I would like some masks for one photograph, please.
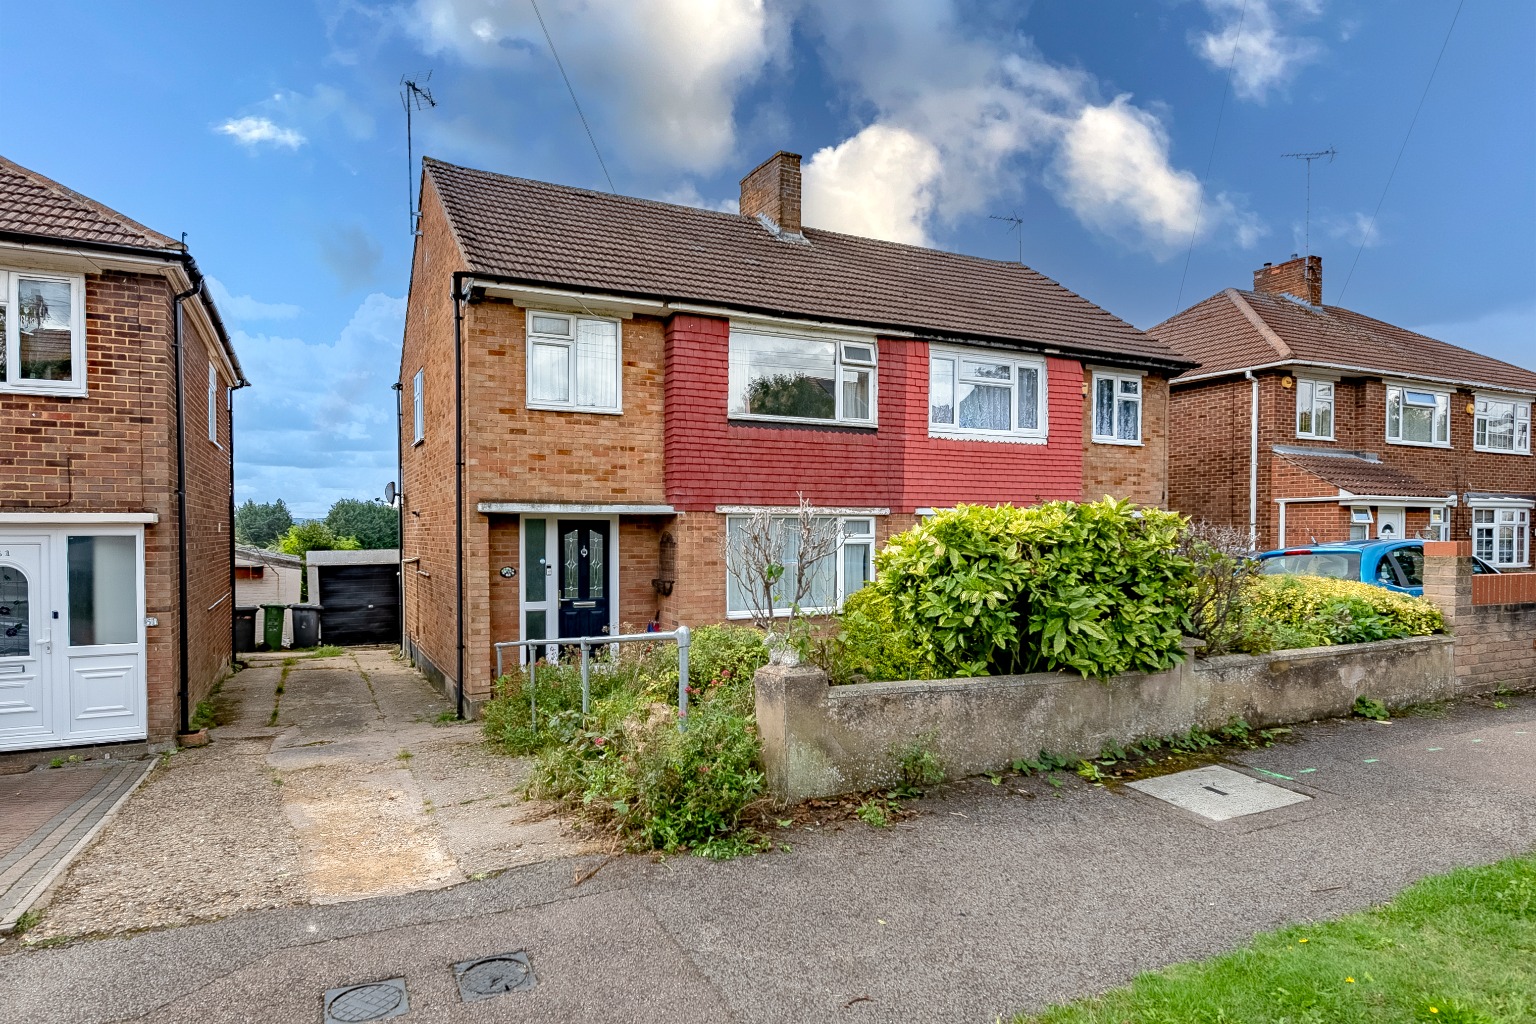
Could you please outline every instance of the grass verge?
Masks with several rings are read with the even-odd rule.
[[[1415,883],[1387,905],[1316,925],[1300,925],[1260,935],[1242,949],[1207,960],[1143,974],[1129,985],[1105,995],[1013,1018],[1014,1024],[1404,1024],[1430,1021],[1448,1024],[1520,1024],[1536,1020],[1536,857],[1536,853],[1484,867],[1461,869]]]

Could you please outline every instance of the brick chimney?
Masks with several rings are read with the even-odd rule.
[[[801,211],[801,155],[780,150],[741,180],[739,211],[744,216],[754,218],[764,215],[774,226],[777,234],[785,234],[798,237],[802,234]]]
[[[1286,294],[1315,306],[1321,306],[1322,286],[1321,257],[1314,255],[1303,258],[1293,254],[1290,260],[1278,265],[1267,264],[1254,272],[1254,290],[1261,293]]]

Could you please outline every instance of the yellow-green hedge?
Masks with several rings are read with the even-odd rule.
[[[1246,592],[1246,616],[1254,626],[1270,632],[1275,646],[1323,645],[1360,640],[1429,635],[1444,630],[1444,620],[1439,610],[1429,601],[1357,581],[1311,576],[1274,575],[1257,577]]]

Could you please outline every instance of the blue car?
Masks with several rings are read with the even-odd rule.
[[[1280,575],[1308,575],[1355,580],[1415,596],[1423,596],[1423,540],[1358,540],[1291,547],[1260,553],[1261,573]],[[1498,573],[1496,568],[1474,557],[1473,573]]]

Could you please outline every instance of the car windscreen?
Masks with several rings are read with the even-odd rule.
[[[1360,556],[1359,552],[1308,552],[1310,553],[1285,554],[1262,560],[1260,569],[1264,574],[1283,575],[1308,575],[1355,580],[1359,580]]]

